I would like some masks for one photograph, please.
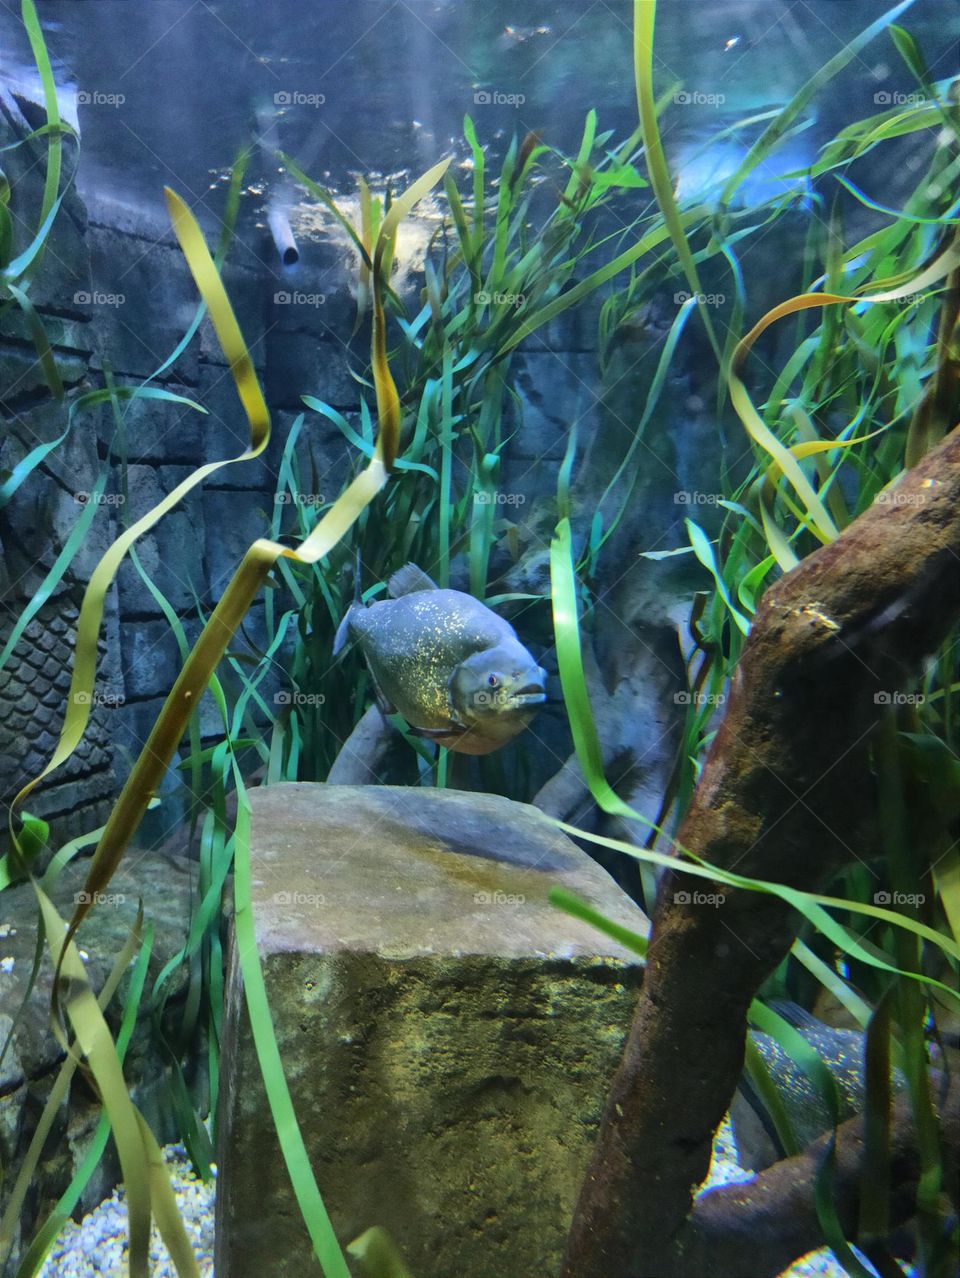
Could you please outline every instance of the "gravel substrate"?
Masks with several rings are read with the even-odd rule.
[[[123,1189],[118,1187],[111,1197],[97,1207],[78,1224],[71,1221],[64,1227],[39,1273],[39,1278],[127,1278],[127,1214]],[[190,1242],[197,1257],[201,1278],[213,1278],[215,1180],[204,1183],[195,1176],[183,1145],[175,1144],[163,1148],[164,1159],[172,1169],[172,1181]],[[150,1252],[153,1278],[176,1278],[176,1270],[154,1224],[152,1225]]]

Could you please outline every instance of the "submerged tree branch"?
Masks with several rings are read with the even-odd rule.
[[[955,431],[829,545],[811,555],[764,594],[730,689],[727,711],[678,837],[681,844],[713,864],[745,874],[815,891],[844,863],[874,854],[858,840],[869,821],[873,788],[866,747],[885,705],[960,618],[960,432]],[[743,1063],[747,1008],[762,982],[791,948],[798,917],[775,898],[728,889],[720,906],[700,902],[684,876],[669,874],[661,883],[641,997],[576,1211],[564,1261],[563,1278],[661,1278],[713,1271],[686,1269],[676,1245],[691,1210],[693,1189],[706,1177],[714,1133],[730,1103]]]
[[[830,1135],[824,1135],[799,1156],[778,1162],[749,1182],[715,1189],[698,1201],[679,1240],[677,1251],[679,1266],[686,1273],[722,1278],[776,1278],[795,1258],[824,1245],[814,1199],[814,1184]],[[907,1221],[915,1212],[915,1193],[921,1167],[909,1098],[901,1094],[893,1108],[890,1154],[891,1184],[890,1224],[895,1227]],[[856,1117],[838,1127],[833,1189],[840,1225],[849,1236],[856,1232],[859,1207],[859,1191],[865,1155],[864,1118]],[[960,1148],[960,1082],[953,1076],[947,1089],[934,1088],[947,1154],[945,1185],[957,1185],[957,1152]]]
[[[379,782],[394,732],[375,703],[369,706],[341,747],[326,779],[327,784],[342,784],[365,785]]]

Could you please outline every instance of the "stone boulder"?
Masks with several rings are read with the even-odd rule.
[[[632,1014],[642,970],[636,955],[548,903],[550,887],[562,884],[626,927],[644,932],[647,920],[607,875],[535,808],[492,795],[420,788],[284,784],[253,791],[251,867],[257,942],[287,1081],[321,1192],[342,1245],[374,1224],[389,1230],[417,1278],[547,1278],[558,1272],[563,1243],[605,1097]],[[230,952],[221,1061],[216,1271],[219,1278],[312,1273],[311,1244],[296,1207],[267,1104],[248,1021],[235,942]]]

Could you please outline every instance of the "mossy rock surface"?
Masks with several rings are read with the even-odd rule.
[[[337,1234],[344,1245],[374,1223],[388,1228],[419,1278],[549,1278],[558,1272],[562,1247],[604,1100],[632,1014],[642,969],[635,955],[548,904],[549,888],[562,884],[628,927],[644,931],[645,918],[607,875],[534,808],[495,796],[414,788],[297,785],[268,786],[253,793],[253,905],[260,955],[286,1075],[313,1165]],[[223,1055],[217,1277],[301,1274],[309,1265],[309,1242],[294,1203],[259,1076],[234,951],[230,963]]]

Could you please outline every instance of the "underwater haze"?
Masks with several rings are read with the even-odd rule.
[[[412,0],[408,3],[273,0],[268,6],[253,0],[48,0],[40,7],[66,116],[77,121],[84,137],[84,162],[77,180],[134,202],[156,202],[163,184],[178,181],[202,205],[205,191],[239,147],[266,129],[264,111],[277,126],[279,145],[335,190],[348,189],[357,173],[389,174],[429,166],[436,156],[463,147],[461,116],[474,111],[493,147],[503,151],[513,133],[539,132],[550,144],[570,152],[579,139],[584,110],[593,105],[617,135],[629,132],[634,116],[630,42],[631,0],[590,4],[577,0],[474,3],[470,0]],[[664,90],[674,84],[679,102],[666,137],[674,140],[678,180],[689,190],[732,170],[734,143],[685,171],[684,157],[731,121],[785,105],[817,69],[878,15],[870,0],[721,0],[670,0],[659,7],[657,62]],[[912,90],[908,74],[883,45],[867,49],[805,112],[811,126],[798,137],[791,163],[795,169],[846,121]],[[933,75],[952,75],[960,32],[960,15],[951,0],[919,0],[910,27],[922,38]],[[14,82],[29,82],[29,50],[21,28],[6,12],[2,59]],[[259,176],[266,192],[277,180],[268,164]]]

